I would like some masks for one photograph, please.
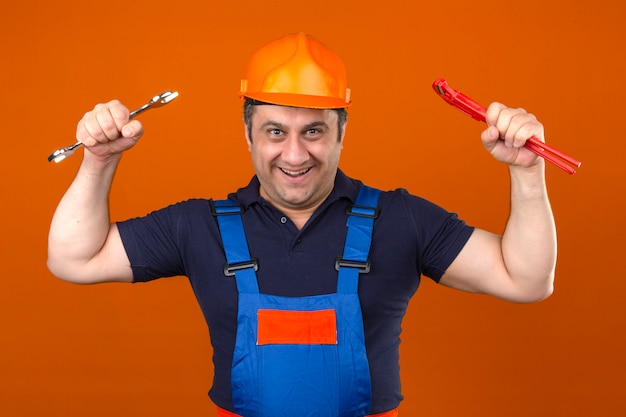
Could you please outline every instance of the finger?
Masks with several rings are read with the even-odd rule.
[[[498,130],[495,126],[490,126],[481,133],[481,138],[483,145],[487,150],[491,152],[491,150],[495,147],[497,143],[500,139],[500,134]]]
[[[124,138],[131,138],[136,139],[140,138],[143,134],[144,130],[143,131],[143,126],[141,122],[137,120],[132,120],[122,127],[121,133]]]
[[[79,122],[77,126],[76,135],[76,139],[87,146],[94,145],[100,142],[107,140],[105,135],[96,118],[96,112],[101,111],[101,110],[98,104],[93,110],[85,114]]]
[[[513,147],[521,147],[525,145],[526,141],[533,137],[543,140],[543,128],[542,124],[538,122],[535,116],[521,109],[517,109],[512,113],[507,132],[505,134],[505,141],[510,142]]]
[[[95,114],[95,118],[93,120],[94,124],[90,124],[86,127],[93,129],[93,132],[98,132],[98,138],[102,138],[103,140],[110,141],[117,139],[120,135],[120,131],[113,116],[107,108],[103,111]]]
[[[525,146],[526,142],[533,137],[542,141],[543,141],[543,130],[541,124],[531,120],[531,121],[522,124],[516,132],[513,141],[515,145],[520,147]]]
[[[130,113],[127,107],[123,105],[119,100],[113,100],[107,103],[107,107],[114,123],[115,123],[115,127],[118,132],[121,132],[123,126],[129,122],[130,118]]]
[[[117,100],[113,100],[104,105],[101,112],[96,113],[96,118],[104,134],[109,141],[114,140],[120,137],[123,126],[129,122],[129,111],[122,103]]]
[[[504,145],[507,147],[515,147],[515,133],[518,127],[518,124],[513,124],[515,116],[519,113],[519,109],[515,109],[506,107],[499,112],[498,118],[496,122],[496,126],[500,134],[500,139],[504,140]]]
[[[105,143],[119,138],[121,129],[129,121],[129,114],[128,109],[116,100],[114,100],[108,103],[96,105],[92,111],[85,114],[79,123],[77,130],[77,139],[88,146],[98,143]]]
[[[513,108],[498,106],[495,110],[491,115],[492,121],[500,133],[500,137],[504,142],[505,147],[514,148],[518,148],[524,146],[525,142],[532,136],[533,132],[540,132],[539,125],[534,115],[530,114],[521,108]]]
[[[501,103],[495,102],[489,105],[486,115],[486,121],[489,126],[494,126],[497,130],[499,139],[503,140],[505,147],[513,147],[512,135],[507,138],[507,133],[509,130],[511,119],[515,111]]]
[[[488,126],[496,126],[498,118],[502,110],[508,108],[504,104],[497,102],[493,102],[488,106],[486,114],[486,122]]]

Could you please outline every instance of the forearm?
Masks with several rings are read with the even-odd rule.
[[[492,103],[487,110],[486,120],[489,126],[481,135],[482,143],[495,159],[508,165],[511,179],[511,205],[509,218],[502,236],[476,229],[455,260],[448,268],[440,283],[455,288],[492,295],[509,301],[525,303],[542,300],[552,293],[557,254],[555,225],[547,193],[545,178],[545,161],[523,146],[531,136],[543,141],[543,125],[532,115],[521,109],[509,108],[499,103]]]
[[[544,162],[540,161],[537,165],[528,168],[510,167],[511,177],[511,206],[510,215],[501,242],[503,259],[509,274],[516,287],[531,299],[535,298],[540,299],[547,297],[552,292],[557,253],[556,228],[546,189],[544,170]]]

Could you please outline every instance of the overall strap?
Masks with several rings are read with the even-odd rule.
[[[232,200],[219,200],[212,203],[212,214],[217,218],[218,224],[224,247],[227,262],[224,268],[224,274],[227,276],[235,276],[238,290],[239,293],[259,293],[258,283],[255,271],[258,269],[258,260],[251,257],[249,251],[241,217],[243,210],[242,206]]]
[[[359,273],[367,273],[370,269],[369,253],[371,244],[374,220],[379,215],[378,201],[381,191],[367,186],[363,185],[359,191],[355,204],[347,209],[348,218],[347,223],[348,229],[344,249],[343,256],[337,259],[335,266],[339,272],[337,292],[345,294],[357,294],[358,286]]]

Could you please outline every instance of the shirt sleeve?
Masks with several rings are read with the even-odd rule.
[[[206,201],[191,200],[172,205],[153,212],[145,216],[131,219],[117,223],[121,238],[132,267],[134,282],[144,282],[163,277],[186,275],[185,264],[185,249],[194,243],[195,235],[191,231],[201,229],[203,223],[199,223],[199,219],[205,219],[210,211]],[[195,222],[196,226],[189,226]]]
[[[422,198],[409,194],[404,190],[400,190],[407,218],[413,223],[415,236],[417,240],[418,253],[417,257],[419,270],[424,275],[438,282],[450,265],[456,258],[467,242],[475,227],[467,225],[465,221],[461,220],[456,213],[450,212],[439,206]]]

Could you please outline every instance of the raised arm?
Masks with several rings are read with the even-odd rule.
[[[132,272],[116,226],[110,223],[108,200],[111,184],[122,153],[133,146],[143,133],[143,127],[138,120],[129,121],[129,110],[117,100],[104,104],[99,104],[90,112],[86,113],[77,126],[76,137],[85,147],[82,163],[74,180],[62,198],[56,210],[51,223],[48,242],[48,267],[54,275],[67,281],[84,284],[115,281],[128,282],[132,281]]]
[[[497,160],[508,164],[511,178],[511,204],[510,213],[504,233],[500,236],[477,228],[464,248],[446,272],[440,281],[444,285],[468,291],[488,294],[514,302],[532,302],[544,299],[552,293],[557,251],[555,225],[546,189],[544,160],[522,146],[531,136],[544,141],[543,127],[534,116],[521,109],[508,108],[497,102],[488,107],[487,118],[488,127],[481,136],[484,146]]]

